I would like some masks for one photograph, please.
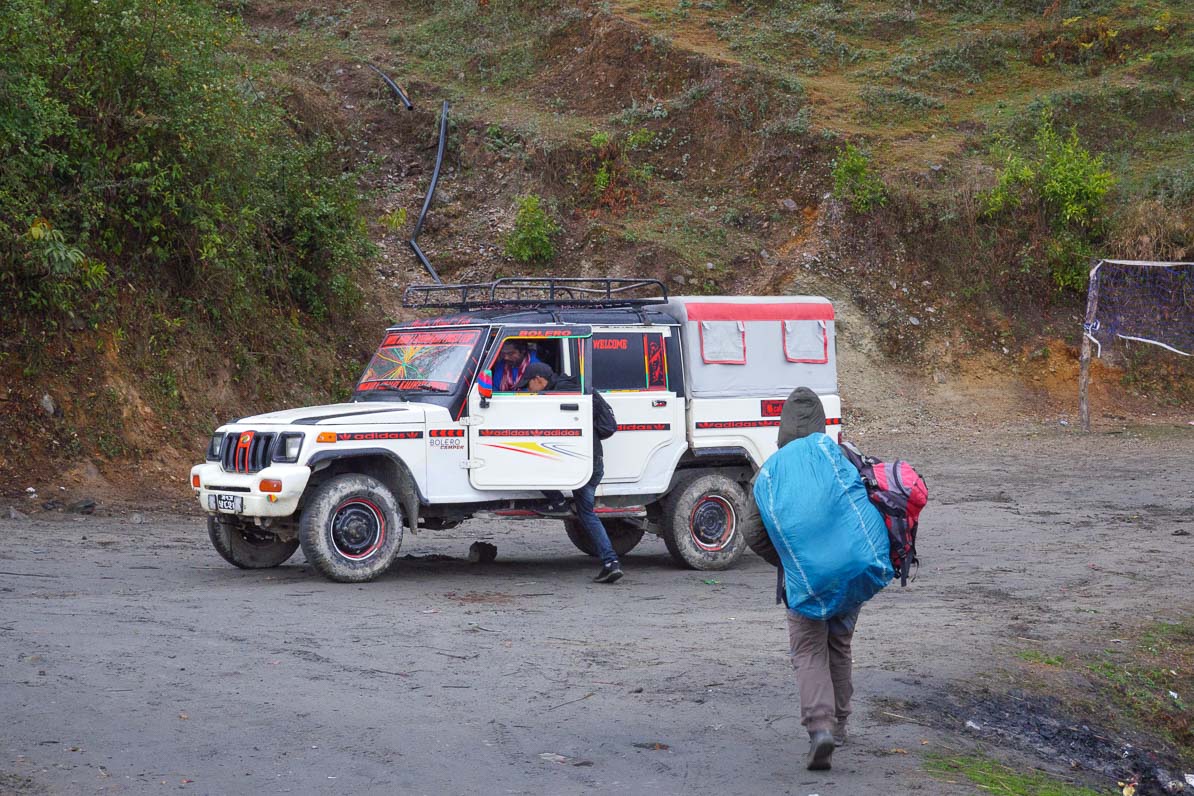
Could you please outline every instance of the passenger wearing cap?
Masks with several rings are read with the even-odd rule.
[[[594,579],[598,583],[614,583],[624,576],[605,527],[595,512],[595,491],[604,474],[603,450],[598,432],[599,419],[604,419],[616,426],[612,411],[599,392],[594,392],[592,396],[593,416],[592,432],[593,444],[593,467],[591,479],[572,494],[577,519],[588,534],[602,562],[602,569]],[[523,378],[516,390],[537,393],[547,390],[579,391],[579,384],[567,377],[559,376],[545,363],[538,362],[528,365]],[[560,492],[546,491],[550,503],[539,512],[547,516],[570,516],[566,501]]]
[[[558,377],[548,364],[541,362],[534,362],[526,365],[523,376],[514,389],[519,392],[532,392],[536,393],[551,389],[557,389],[557,385],[563,382],[562,389],[578,389],[578,385],[570,379]]]

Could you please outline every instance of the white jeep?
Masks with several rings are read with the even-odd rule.
[[[406,306],[455,310],[454,314],[402,323],[389,328],[348,403],[295,409],[247,417],[221,426],[210,439],[205,462],[191,469],[191,483],[208,518],[210,540],[224,559],[241,568],[278,567],[301,545],[307,559],[327,577],[339,581],[370,581],[390,568],[406,532],[450,528],[471,517],[533,518],[546,490],[571,490],[586,484],[592,472],[592,392],[601,391],[615,413],[619,431],[603,443],[605,474],[597,493],[598,509],[617,554],[629,553],[647,531],[661,536],[678,564],[705,571],[730,567],[747,548],[738,522],[750,505],[749,480],[774,450],[782,403],[795,386],[809,386],[822,397],[830,436],[840,439],[841,405],[837,391],[833,307],[821,297],[670,297],[656,280],[604,279],[503,279],[488,284],[411,286],[403,297]],[[491,374],[505,341],[516,339],[580,388],[569,392],[495,392]],[[583,553],[595,552],[576,519],[564,520],[568,536]]]

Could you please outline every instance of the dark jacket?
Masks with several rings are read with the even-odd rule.
[[[594,391],[592,395],[593,427],[592,431],[594,460],[603,459],[603,453],[602,442],[596,431],[598,413],[602,410],[598,407],[603,407],[605,412],[612,416],[612,410],[599,392]],[[569,377],[563,376],[555,376],[550,382],[547,389],[554,391],[580,391],[580,387],[577,381]]]

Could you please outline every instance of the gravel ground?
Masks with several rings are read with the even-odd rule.
[[[43,511],[0,525],[0,793],[583,793],[599,788],[629,793],[964,794],[974,787],[935,779],[920,769],[922,752],[972,748],[979,740],[966,730],[893,713],[888,705],[965,686],[1027,644],[1106,638],[1138,623],[1192,613],[1191,570],[1194,488],[1181,475],[1194,460],[1194,432],[1168,425],[1086,437],[1064,430],[1001,432],[947,439],[895,434],[864,441],[867,452],[908,457],[927,475],[932,495],[921,525],[922,567],[914,584],[886,589],[864,609],[856,640],[856,711],[850,743],[835,754],[833,771],[817,775],[802,768],[806,743],[787,655],[783,614],[773,603],[774,570],[752,555],[728,572],[704,573],[676,569],[659,540],[649,536],[625,561],[627,577],[613,587],[589,583],[598,566],[569,545],[560,522],[469,523],[451,531],[408,535],[395,569],[373,584],[328,583],[306,565],[300,552],[281,569],[247,572],[228,567],[209,546],[200,512],[132,515],[133,507],[102,505],[91,517]],[[475,538],[497,544],[497,562],[471,565],[465,555]]]

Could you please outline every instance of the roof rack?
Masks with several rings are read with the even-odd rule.
[[[632,307],[665,304],[668,300],[667,288],[661,281],[653,279],[600,278],[509,277],[482,283],[427,285],[413,285],[406,288],[402,305],[409,308],[441,308],[467,310],[503,307]]]

